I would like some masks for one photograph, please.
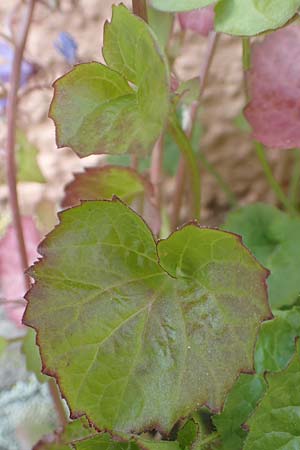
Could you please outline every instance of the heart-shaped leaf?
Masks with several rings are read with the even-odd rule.
[[[255,35],[264,31],[278,28],[284,25],[292,16],[296,14],[297,10],[300,6],[300,0],[220,0],[217,4],[215,11],[216,15],[215,26],[217,31],[235,35]]]
[[[229,214],[223,228],[239,234],[243,237],[245,243],[262,264],[270,270],[271,274],[268,280],[270,304],[275,308],[291,305],[295,303],[300,293],[300,280],[298,272],[295,268],[300,266],[300,219],[291,217],[272,206],[263,204],[255,204],[240,209]]]
[[[49,113],[56,125],[58,147],[69,146],[81,157],[96,153],[106,153],[145,152],[151,148],[163,129],[169,110],[169,92],[167,63],[151,30],[144,21],[130,13],[123,5],[113,7],[112,22],[105,25],[104,44],[103,53],[107,66],[95,62],[76,66],[73,70],[54,83],[55,93]]]
[[[128,432],[157,428],[168,433],[180,416],[186,416],[201,405],[206,404],[213,410],[219,411],[239,372],[253,370],[253,351],[260,322],[270,316],[265,287],[266,272],[243,246],[238,236],[217,230],[201,229],[194,224],[187,225],[166,239],[156,243],[149,229],[140,217],[117,199],[113,201],[88,202],[60,214],[61,222],[40,247],[39,251],[44,258],[30,271],[36,282],[30,292],[28,305],[25,315],[25,323],[37,330],[45,373],[56,378],[74,416],[85,414],[100,429]]]
[[[204,7],[216,2],[216,0],[161,0],[152,0],[151,2],[154,8],[163,11],[177,12],[184,11],[188,11]]]
[[[268,374],[266,378],[268,385],[267,392],[253,414],[247,422],[250,431],[246,440],[243,450],[271,450],[296,449],[300,448],[300,419],[299,415],[300,395],[300,391],[298,388],[300,381],[300,368],[299,349],[297,349],[296,354],[287,368],[281,372],[273,374]]]

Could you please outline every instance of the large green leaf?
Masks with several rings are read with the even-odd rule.
[[[275,320],[263,324],[259,334],[255,352],[255,368],[257,372],[262,374],[266,371],[279,371],[285,368],[293,355],[295,348],[295,338],[300,336],[300,307],[295,307],[290,310],[284,311],[276,311],[276,316]]]
[[[58,147],[69,146],[82,157],[95,153],[107,153],[120,154],[128,151],[145,152],[152,147],[162,130],[169,111],[169,95],[167,63],[151,30],[146,23],[129,12],[123,5],[113,7],[112,23],[106,23],[105,28],[103,53],[107,66],[97,63],[82,64],[77,66],[70,72],[54,83],[55,93],[50,110],[50,114],[56,125]]]
[[[300,292],[300,279],[297,267],[300,267],[300,219],[290,217],[286,214],[269,205],[261,204],[254,204],[256,205],[247,206],[229,214],[223,228],[242,235],[243,239],[245,243],[263,265],[272,272],[268,280],[270,304],[275,308],[279,308],[287,305],[291,305],[298,299]]]
[[[36,334],[33,330],[29,329],[23,339],[21,350],[25,357],[26,365],[27,370],[34,373],[39,382],[42,383],[49,381],[48,377],[42,374],[42,364],[40,356],[36,342]]]
[[[265,391],[266,385],[263,376],[242,374],[237,381],[226,400],[223,412],[219,415],[213,416],[213,421],[221,437],[222,446],[221,447],[222,450],[240,450],[247,434],[242,426],[254,409]]]
[[[236,35],[255,35],[264,31],[278,28],[285,24],[297,11],[300,6],[300,0],[220,0],[215,9],[216,13],[215,24],[217,31]]]
[[[38,250],[44,258],[34,266],[31,272],[36,281],[29,296],[29,302],[25,315],[25,323],[36,328],[46,374],[55,376],[74,416],[85,413],[98,428],[125,432],[159,428],[167,433],[177,420],[204,403],[214,410],[220,409],[227,393],[241,370],[253,370],[253,350],[260,322],[270,316],[265,287],[266,272],[244,247],[237,236],[217,230],[201,229],[194,224],[188,225],[156,244],[150,231],[141,218],[118,200],[110,201],[91,201],[60,214],[61,223],[48,237]]]
[[[186,11],[204,7],[216,2],[216,0],[151,0],[151,3],[153,6],[155,8],[162,11],[168,11],[173,12]]]
[[[246,423],[250,430],[243,450],[291,450],[300,448],[300,416],[299,412],[300,406],[300,391],[298,387],[300,383],[300,368],[299,351],[298,349],[289,366],[282,372],[267,375],[268,388],[266,393],[256,410]]]

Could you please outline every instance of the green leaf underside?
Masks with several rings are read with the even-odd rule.
[[[292,218],[270,205],[258,204],[242,208],[234,212],[229,214],[223,228],[242,235],[245,245],[250,249],[260,262],[272,272],[268,280],[270,302],[273,308],[280,308],[287,305],[291,305],[298,299],[300,292],[300,278],[298,272],[295,268],[300,266],[300,237],[299,233],[300,225],[300,218]]]
[[[213,421],[221,437],[222,446],[221,447],[222,450],[240,450],[247,434],[245,430],[242,429],[242,426],[249,416],[252,413],[263,394],[266,388],[266,384],[262,376],[242,374],[238,379],[233,388],[227,396],[223,412],[219,415],[213,416]]]
[[[262,374],[267,371],[272,372],[283,370],[287,365],[294,353],[295,349],[295,338],[300,336],[300,307],[295,307],[290,310],[275,312],[275,319],[269,322],[264,323],[260,330],[257,342],[255,354],[255,368],[257,372]]]
[[[284,371],[273,374],[267,374],[266,379],[268,384],[268,388],[262,400],[253,414],[246,423],[250,430],[243,449],[246,450],[292,450],[300,448],[300,391],[298,388],[300,381],[300,371],[299,348],[289,365]]]
[[[297,11],[300,6],[300,0],[220,0],[217,4],[215,10],[216,13],[215,24],[216,31],[236,35],[255,35],[264,31],[276,29],[284,25]]]
[[[188,225],[156,245],[151,233],[141,218],[118,200],[87,203],[61,213],[61,224],[49,235],[39,249],[44,258],[30,272],[37,282],[32,288],[24,322],[38,330],[38,340],[41,350],[45,373],[55,375],[74,415],[85,413],[98,428],[126,432],[157,428],[167,433],[181,416],[185,416],[204,403],[214,410],[221,408],[225,397],[241,370],[250,371],[253,367],[253,350],[260,322],[270,316],[265,287],[266,272],[242,245],[237,236],[217,230],[201,229],[194,224]]]
[[[55,82],[55,93],[49,113],[55,122],[57,131],[57,143],[59,147],[69,146],[82,157],[95,153],[105,153],[120,154],[130,151],[144,153],[152,147],[161,132],[167,117],[169,109],[168,71],[166,62],[159,50],[159,46],[147,24],[129,12],[123,5],[113,8],[112,23],[106,23],[105,28],[103,53],[107,66],[95,62],[78,65],[70,72]]]
[[[163,11],[178,12],[183,11],[187,11],[195,9],[204,7],[216,2],[216,0],[151,0],[151,3],[153,7],[159,10]]]
[[[62,206],[73,206],[80,203],[80,200],[90,200],[109,199],[116,195],[125,202],[130,203],[139,196],[143,196],[147,188],[146,182],[137,172],[132,169],[128,168],[113,166],[96,167],[85,169],[85,172],[74,175],[74,180],[66,186],[64,198],[62,202]]]

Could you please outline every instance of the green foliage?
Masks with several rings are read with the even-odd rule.
[[[179,431],[178,434],[177,439],[181,449],[182,450],[190,449],[193,443],[196,439],[199,432],[199,428],[195,421],[193,419],[189,419]]]
[[[260,322],[270,315],[264,283],[266,272],[247,251],[236,236],[222,231],[203,229],[191,224],[176,232],[167,239],[156,243],[150,231],[141,218],[117,200],[84,203],[80,206],[60,213],[61,222],[41,246],[42,261],[37,263],[30,273],[37,281],[32,287],[24,321],[37,329],[46,374],[55,375],[74,415],[85,412],[98,428],[125,432],[142,430],[157,427],[168,432],[178,419],[204,403],[215,410],[219,409],[241,369],[250,371],[253,366],[253,349]]]
[[[242,374],[239,378],[230,392],[226,400],[223,412],[219,415],[213,416],[213,421],[217,429],[220,434],[222,443],[221,448],[223,450],[240,450],[247,434],[245,430],[241,428],[244,423],[255,408],[257,403],[260,399],[265,391],[266,385],[262,376],[254,375]]]
[[[204,7],[209,5],[213,3],[217,0],[160,0],[151,0],[153,7],[159,10],[164,11],[170,11],[174,12],[179,11],[186,11]]]
[[[254,204],[256,205],[247,206],[229,214],[223,228],[242,235],[245,243],[261,263],[271,271],[268,281],[270,302],[272,307],[276,309],[294,304],[298,298],[300,293],[300,277],[295,267],[300,267],[300,219],[291,217],[272,206],[263,204]]]
[[[276,311],[275,315],[275,319],[269,322],[265,322],[262,326],[260,331],[256,347],[255,356],[255,368],[257,372],[262,374],[266,371],[279,371],[285,368],[294,353],[295,347],[295,338],[300,336],[300,307],[295,307],[290,310],[284,311]]]
[[[33,372],[41,383],[46,382],[50,379],[41,373],[42,369],[42,365],[38,347],[37,346],[35,341],[36,339],[36,334],[33,330],[29,329],[22,342],[22,353],[24,354],[26,362],[26,367],[29,372]]]
[[[0,358],[2,354],[3,354],[7,347],[7,343],[8,344],[6,339],[4,337],[0,336]]]
[[[88,200],[111,199],[115,194],[124,201],[130,204],[138,197],[143,197],[150,188],[144,179],[135,171],[129,168],[114,166],[105,166],[86,169],[83,173],[74,174],[74,180],[67,185],[65,189],[65,195],[61,205],[66,206],[73,206],[80,203],[80,200]]]
[[[248,36],[255,35],[264,31],[276,29],[282,26],[295,14],[300,5],[300,0],[268,0],[221,0],[217,3],[216,10],[216,18],[215,23],[217,31],[237,35],[244,35]]]
[[[268,374],[266,378],[268,385],[266,393],[253,414],[246,423],[250,430],[245,443],[244,450],[267,450],[296,449],[300,448],[300,419],[299,414],[300,396],[300,392],[298,388],[300,381],[300,369],[299,350],[298,350],[287,368],[281,372],[273,374]]]
[[[158,10],[148,6],[148,16],[149,24],[156,36],[161,47],[164,51],[167,47],[173,27],[174,17],[172,14],[166,12],[162,12]]]
[[[111,23],[106,23],[105,28],[103,53],[107,66],[97,63],[82,64],[77,66],[70,72],[54,83],[55,93],[50,112],[57,128],[57,142],[59,147],[70,146],[81,157],[96,153],[107,153],[118,154],[130,151],[143,154],[152,147],[162,130],[169,111],[168,69],[165,59],[153,34],[145,22],[131,14],[123,5],[113,7],[113,15]]]
[[[26,135],[21,132],[17,132],[17,150],[16,155],[18,171],[18,182],[30,182],[45,183],[45,179],[40,169],[37,161],[38,149],[28,141]]]

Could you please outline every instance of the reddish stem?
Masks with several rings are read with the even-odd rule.
[[[132,7],[133,13],[141,18],[146,22],[148,22],[148,17],[146,0],[132,0]]]
[[[189,138],[193,135],[193,131],[196,121],[201,99],[206,86],[210,67],[211,65],[215,50],[218,36],[216,32],[212,31],[208,38],[208,42],[203,64],[200,71],[199,78],[200,87],[198,99],[193,102],[190,108],[190,121],[186,133]],[[186,166],[185,159],[181,156],[178,169],[175,180],[175,185],[172,216],[171,221],[171,228],[174,230],[178,224],[184,190],[186,175]]]
[[[17,180],[15,154],[16,129],[17,115],[18,91],[20,83],[21,73],[21,68],[24,51],[26,44],[36,0],[30,0],[27,8],[25,12],[19,35],[15,42],[15,47],[10,84],[7,100],[7,134],[6,147],[7,169],[7,181],[9,193],[9,199],[13,218],[13,222],[22,268],[24,272],[28,267],[28,261],[22,226],[17,189]],[[24,279],[27,290],[30,286],[30,282],[29,277],[24,274]]]
[[[10,84],[7,100],[7,134],[6,147],[7,169],[7,182],[9,193],[9,200],[13,218],[13,222],[22,269],[25,271],[28,267],[28,261],[21,218],[17,189],[17,174],[15,156],[16,133],[17,119],[18,93],[21,75],[21,67],[25,48],[36,2],[36,0],[29,0],[27,8],[25,11],[19,34],[15,41],[15,47]],[[54,382],[50,381],[50,391],[59,417],[63,426],[67,422],[60,396],[56,387],[52,386]],[[27,290],[30,286],[30,278],[24,273],[24,279]]]

